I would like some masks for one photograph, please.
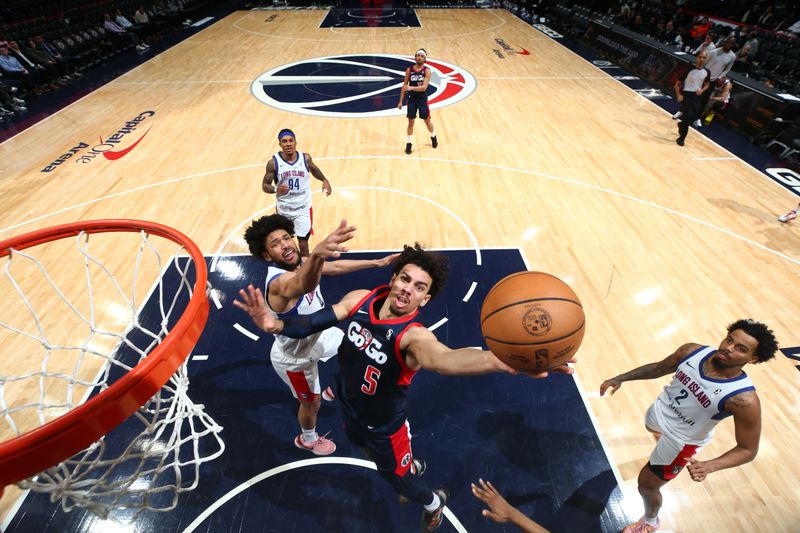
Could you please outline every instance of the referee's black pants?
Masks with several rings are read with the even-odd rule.
[[[682,142],[686,137],[690,126],[692,122],[699,118],[702,107],[702,96],[698,96],[695,92],[682,91],[683,100],[682,102],[681,109],[682,115],[678,124],[679,138]]]

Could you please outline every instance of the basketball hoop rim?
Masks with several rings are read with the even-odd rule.
[[[20,250],[83,233],[136,232],[142,231],[168,239],[184,247],[195,263],[196,277],[191,298],[180,318],[161,343],[132,369],[109,387],[67,413],[39,427],[0,444],[0,495],[5,486],[28,478],[76,454],[112,430],[129,417],[161,388],[177,370],[192,351],[204,328],[209,312],[209,305],[206,293],[207,269],[204,256],[195,243],[183,233],[162,224],[146,221],[126,219],[104,219],[64,224],[23,234],[0,242],[0,258],[8,256],[11,249]]]

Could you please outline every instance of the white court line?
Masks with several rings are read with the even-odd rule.
[[[214,17],[210,17],[210,16],[199,20],[190,25],[193,27],[199,27],[214,19]]]
[[[259,336],[251,332],[242,326],[238,323],[235,323],[233,326],[236,330],[255,341],[259,340]]]
[[[231,25],[241,31],[252,34],[281,39],[290,39],[293,41],[302,41],[323,42],[328,44],[332,42],[328,39],[310,38],[305,38],[294,35],[279,35],[251,30],[238,26],[245,19],[253,16],[255,12],[251,12],[244,15]],[[488,12],[495,16],[500,22],[494,26],[466,33],[441,35],[436,36],[426,35],[424,41],[429,41],[443,39],[452,39],[489,32],[501,27],[508,22],[498,15],[495,9],[482,10]],[[377,42],[382,43],[420,41],[420,37],[415,36],[401,39],[394,38],[384,39],[377,41],[375,37],[363,39],[338,39],[333,43],[353,43],[366,42],[373,44]],[[414,29],[421,29],[423,26],[423,20],[419,16],[420,27]],[[337,31],[333,33],[340,35]]]
[[[428,328],[430,330],[428,331],[433,331],[445,324],[448,320],[448,318],[444,317]]]
[[[125,82],[123,81],[117,82],[117,85],[157,85],[174,84],[178,85],[191,84],[234,84],[241,83],[252,84],[254,80],[251,79],[247,80],[193,80],[171,81],[153,81]]]
[[[346,187],[339,187],[337,191],[348,190],[375,190],[396,193],[413,197],[420,200],[424,201],[437,207],[449,215],[460,224],[468,236],[476,255],[476,263],[478,266],[482,265],[482,257],[479,244],[474,234],[466,223],[451,210],[439,203],[431,199],[418,194],[406,191],[384,187],[368,186],[350,186]],[[222,252],[232,238],[242,234],[242,228],[254,218],[262,213],[273,210],[274,203],[246,218],[236,226],[220,244],[212,259],[209,271],[214,272],[217,264],[222,255]],[[408,159],[397,156],[379,156],[374,159],[381,159],[394,158],[408,161]],[[371,156],[353,156],[341,158],[346,160],[366,158],[373,159]],[[316,157],[317,160],[341,159],[334,157],[335,158]],[[322,191],[314,191],[313,194],[320,194]]]
[[[477,282],[473,281],[468,291],[461,301],[466,302],[471,298],[471,297],[474,291],[477,286]]]
[[[222,305],[218,297],[218,291],[216,290],[211,290],[210,293],[211,298],[215,306],[218,310],[222,308]]]
[[[609,76],[501,76],[479,77],[475,76],[476,80],[552,80],[605,80],[609,79]]]
[[[584,405],[584,407],[590,418],[592,424],[600,442],[609,464],[624,498],[629,496],[626,492],[622,477],[618,469],[610,448],[604,437],[601,428],[587,399],[591,394],[584,391],[582,384],[577,373],[572,374],[576,387]],[[523,249],[517,248],[527,270],[530,270],[530,266]]]
[[[748,244],[754,247],[779,257],[793,264],[800,266],[800,261],[774,249],[711,223],[656,203],[600,186],[587,183],[575,179],[562,177],[520,168],[469,161],[422,157],[417,157],[412,161],[429,161],[452,164],[461,164],[471,166],[516,172],[539,177],[581,187],[632,201],[696,223]],[[167,180],[115,193],[67,207],[0,229],[0,233],[58,214],[131,193],[158,187],[163,185],[234,170],[265,166],[266,161],[254,164],[219,169]],[[369,189],[396,192],[417,198],[440,207],[456,219],[469,234],[475,247],[479,265],[481,264],[480,251],[476,239],[464,222],[451,211],[432,200],[410,192],[381,187],[363,186],[354,186],[340,189]],[[382,156],[346,156],[314,157],[318,160],[351,160],[358,159],[397,160],[410,161],[407,156],[384,155]],[[764,174],[751,166],[760,175]]]
[[[279,474],[292,470],[310,466],[333,464],[357,466],[373,470],[377,470],[374,462],[348,457],[322,457],[302,460],[275,467],[251,478],[233,489],[214,502],[183,530],[183,533],[192,533],[210,516],[230,500],[239,494],[249,489],[262,481]],[[466,529],[448,507],[445,507],[444,514],[451,523],[458,533],[467,533]]]

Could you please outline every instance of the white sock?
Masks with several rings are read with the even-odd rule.
[[[308,430],[302,428],[302,435],[304,442],[309,443],[309,444],[315,442],[318,438],[318,436],[315,428]]]
[[[424,508],[426,511],[431,512],[435,510],[439,507],[440,503],[440,499],[438,495],[435,493],[433,493],[433,501],[429,504],[425,505]]]
[[[652,518],[645,515],[643,518],[644,518],[645,522],[652,526],[657,526],[659,521],[657,516]]]
[[[408,135],[407,138],[407,143],[411,144],[413,141],[413,137],[412,135]]]
[[[433,132],[430,132],[430,137],[432,138],[436,137],[435,131],[431,131]]]

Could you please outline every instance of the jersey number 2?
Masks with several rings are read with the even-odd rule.
[[[368,365],[365,372],[364,379],[365,383],[362,384],[361,389],[362,392],[368,395],[374,395],[377,389],[379,379],[381,374],[380,370],[376,368],[371,365]]]

